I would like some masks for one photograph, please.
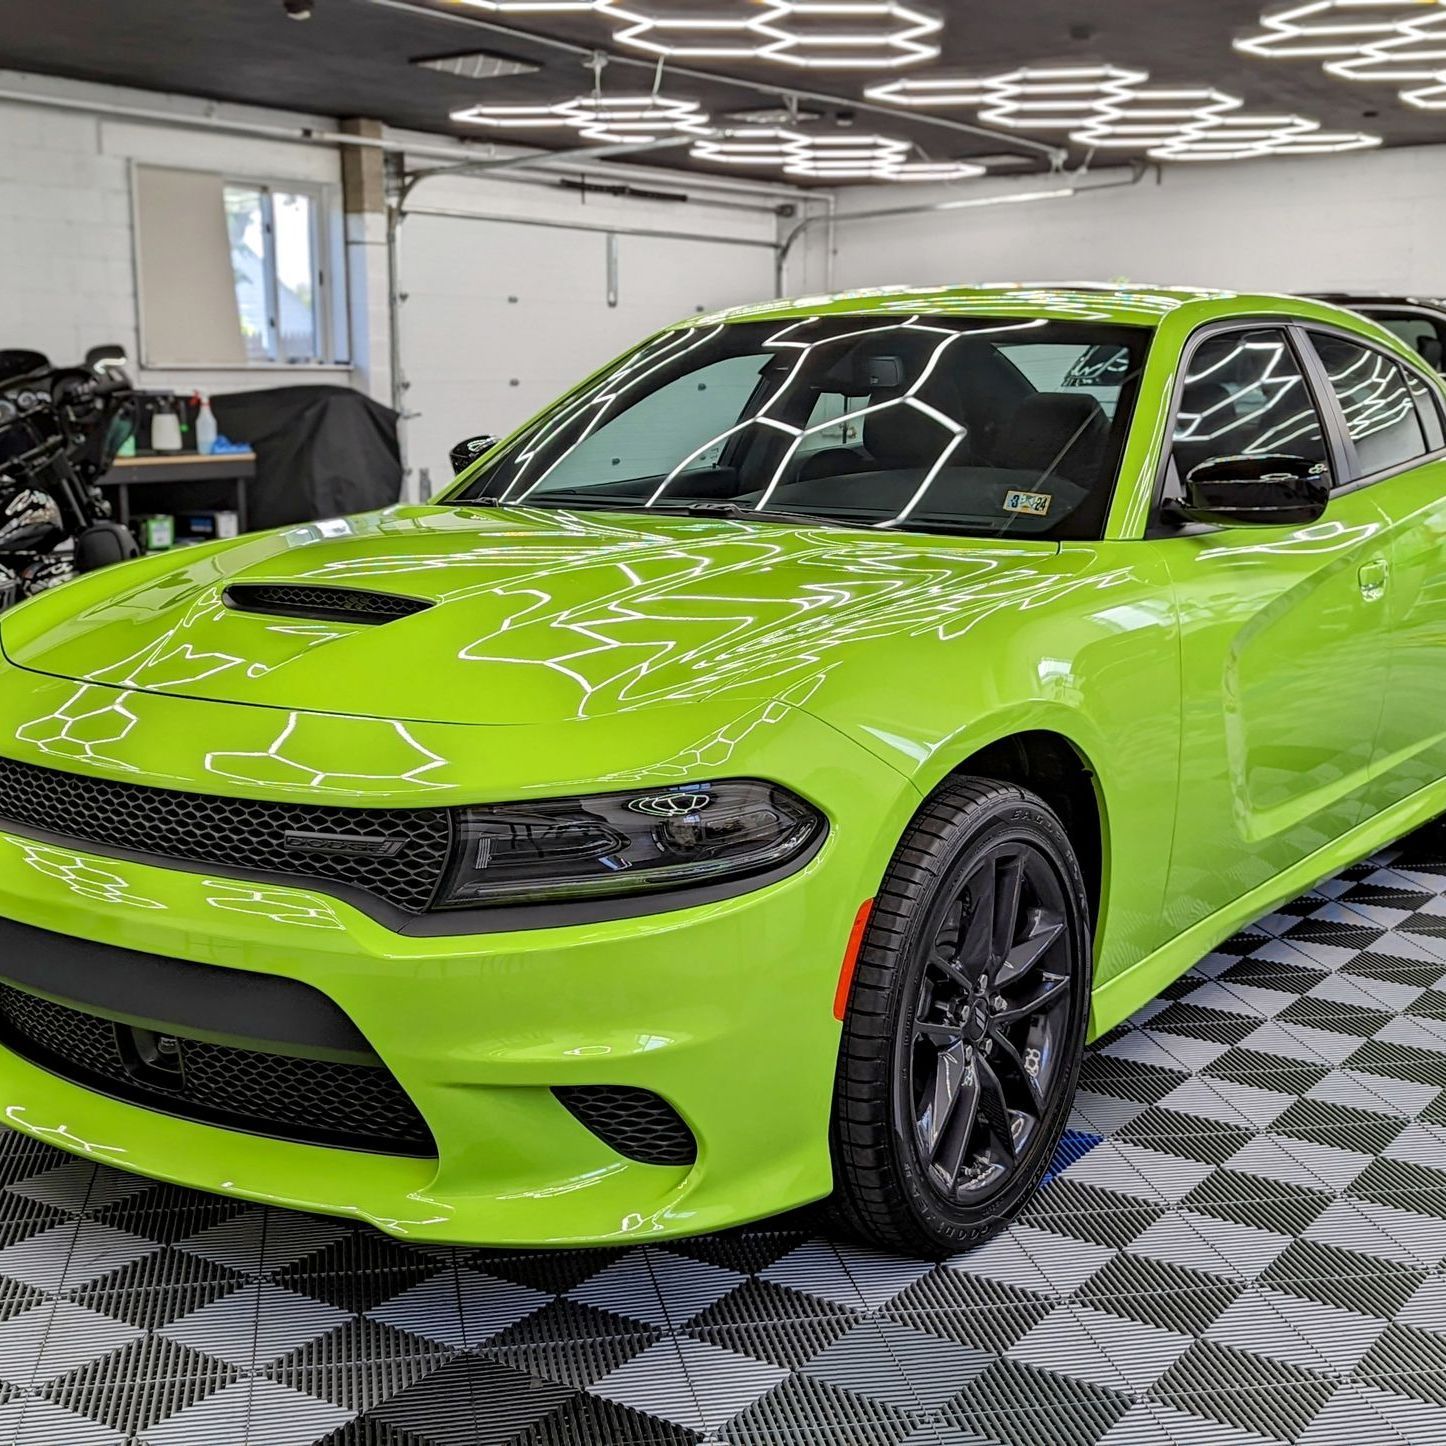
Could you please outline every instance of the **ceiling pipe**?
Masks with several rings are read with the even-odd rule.
[[[706,179],[688,172],[662,173],[594,163],[586,167],[558,168],[553,173],[511,170],[497,178],[508,183],[556,189],[560,181],[567,180],[604,189],[614,186],[677,188],[677,197],[695,205],[775,216],[782,210],[808,202],[812,193],[804,191],[780,195],[772,192],[756,192],[746,188],[727,190],[697,183]]]
[[[410,171],[402,184],[397,204],[403,213],[411,193],[420,183],[432,178],[456,175],[485,176],[507,170],[564,168],[578,161],[601,160],[616,156],[635,155],[692,144],[692,136],[669,136],[664,138],[632,142],[618,142],[561,152],[481,158]]]
[[[153,107],[130,106],[80,97],[58,96],[18,89],[0,89],[0,103],[12,103],[93,115],[134,124],[197,129],[328,148],[347,147],[371,149],[390,155],[456,161],[476,148],[461,139],[443,145],[422,141],[361,136],[319,127],[236,120],[215,115]],[[795,203],[811,195],[808,189],[687,172],[681,174],[689,188],[727,194],[769,196]],[[637,171],[626,167],[592,166],[579,161],[580,151],[530,152],[515,158],[514,172],[534,164],[546,169],[575,165],[581,174],[593,171],[604,178],[637,180]],[[522,182],[526,177],[516,173],[508,179]],[[495,159],[486,155],[478,161]]]
[[[1130,177],[1085,186],[1078,185],[1073,178],[1067,178],[1067,184],[1049,189],[998,193],[977,197],[970,196],[916,205],[881,208],[852,212],[830,211],[804,218],[784,236],[777,249],[776,264],[776,294],[784,296],[788,258],[796,243],[809,231],[819,224],[828,223],[831,232],[843,224],[859,221],[912,216],[997,205],[1024,204],[1050,199],[1065,199],[1098,191],[1135,186],[1141,181],[1149,168],[1139,163],[1132,164]]]
[[[453,208],[420,206],[405,212],[408,216],[494,223],[599,234],[673,240],[710,245],[728,245],[777,251],[777,244],[769,239],[720,235],[680,230],[602,222],[581,222],[569,219],[526,217],[501,211],[489,212]]]
[[[458,148],[407,144],[382,138],[360,136],[303,125],[283,125],[254,121],[231,120],[221,116],[153,107],[128,106],[81,97],[59,96],[14,89],[0,91],[0,101],[90,114],[140,124],[199,128],[299,144],[361,147],[387,152],[455,156]]]
[[[727,73],[704,71],[667,62],[667,73],[709,84],[737,87],[780,100],[789,97],[866,114],[884,116],[896,122],[907,120],[986,140],[1005,149],[1029,151],[1045,157],[1056,168],[1068,158],[1068,149],[1009,131],[997,130],[947,117],[913,111],[906,112],[868,100],[748,79]],[[606,55],[611,62],[646,68],[650,73],[657,70],[658,57],[646,58],[598,45],[586,45],[523,29],[460,11],[438,9],[417,0],[366,0],[372,5],[481,29],[517,41],[530,42],[585,59],[598,54]]]

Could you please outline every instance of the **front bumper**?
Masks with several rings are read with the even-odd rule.
[[[873,891],[915,800],[900,776],[813,720],[795,715],[813,760],[810,794],[832,815],[828,842],[800,873],[752,893],[695,908],[607,922],[441,937],[402,936],[323,891],[230,879],[116,859],[0,831],[0,915],[40,928],[161,956],[297,978],[321,990],[350,1018],[418,1106],[437,1143],[436,1160],[370,1154],[276,1140],[178,1118],[91,1092],[0,1048],[0,1109],[9,1126],[96,1160],[191,1186],[284,1206],[349,1215],[411,1240],[502,1245],[558,1245],[701,1232],[757,1218],[827,1194],[831,1184],[827,1132],[839,1028],[831,1009],[853,913]],[[612,1151],[557,1102],[554,1085],[639,1085],[668,1099],[697,1135],[698,1160],[691,1168],[637,1164]],[[204,736],[208,715],[248,713],[236,707],[160,699],[173,722],[184,711]]]

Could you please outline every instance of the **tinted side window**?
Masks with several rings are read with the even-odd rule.
[[[1446,368],[1446,325],[1432,316],[1416,312],[1394,312],[1371,309],[1364,312],[1394,333],[1425,360],[1434,369],[1440,371]]]
[[[1440,401],[1436,391],[1408,369],[1404,369],[1408,385],[1417,404],[1418,412],[1425,434],[1428,448],[1433,451],[1446,446],[1446,428],[1443,423]]]
[[[1180,480],[1203,462],[1222,456],[1274,453],[1287,454],[1318,462],[1327,462],[1327,448],[1321,421],[1304,376],[1284,331],[1272,327],[1209,337],[1195,349],[1189,360],[1172,441],[1172,457]]]
[[[1411,461],[1428,451],[1417,411],[1402,368],[1385,354],[1332,335],[1312,334],[1312,340],[1328,374],[1356,449],[1358,475],[1367,476]]]

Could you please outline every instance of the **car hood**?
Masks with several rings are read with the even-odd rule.
[[[1039,569],[1059,551],[1052,543],[979,541],[756,522],[599,512],[418,506],[286,529],[145,559],[118,572],[90,574],[9,614],[0,637],[9,660],[34,671],[133,690],[305,711],[424,721],[512,725],[594,717],[641,707],[729,698],[805,700],[824,672],[903,633],[938,628],[941,618],[990,606],[1042,582]],[[227,589],[238,583],[341,587],[417,600],[420,610],[373,626],[255,612],[226,604]]]

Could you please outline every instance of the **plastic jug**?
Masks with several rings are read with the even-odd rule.
[[[199,404],[195,422],[195,444],[197,452],[204,455],[212,453],[218,434],[218,427],[207,396],[203,393],[197,394]]]

